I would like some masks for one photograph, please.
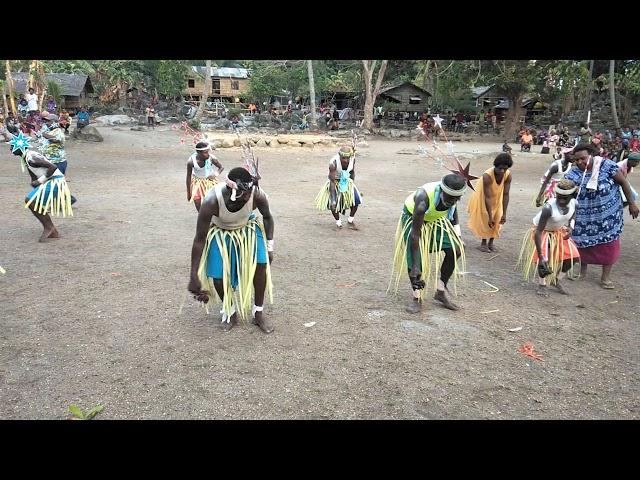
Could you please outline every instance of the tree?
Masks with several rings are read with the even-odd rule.
[[[62,89],[59,83],[54,80],[48,80],[46,86],[46,90],[47,94],[53,96],[54,99],[57,105],[60,105],[62,98]]]
[[[316,114],[315,91],[314,74],[312,60],[307,60],[308,67],[309,87],[310,106],[311,118],[311,124],[314,128],[317,125],[316,120]]]
[[[617,113],[615,99],[615,60],[610,60],[609,77],[609,90],[611,102],[611,106],[612,114],[616,131],[620,132],[620,125]]]
[[[11,105],[11,110],[15,113],[17,113],[15,102],[13,81],[11,73],[11,61],[6,59],[6,75],[5,77]]]
[[[199,122],[204,112],[208,98],[212,88],[211,69],[211,60],[206,60],[206,69],[204,83],[203,93],[200,102],[199,107],[194,119],[195,121]]]
[[[97,90],[100,91],[99,98],[104,103],[111,103],[118,102],[121,107],[126,106],[126,95],[128,88],[140,84],[143,76],[142,72],[143,62],[136,60],[105,60],[96,62],[96,77],[98,81]]]
[[[362,127],[368,129],[373,129],[373,110],[375,101],[379,93],[386,69],[388,60],[382,60],[377,76],[375,87],[372,86],[373,77],[377,64],[378,60],[362,60],[364,74],[365,88],[365,94],[364,117]]]

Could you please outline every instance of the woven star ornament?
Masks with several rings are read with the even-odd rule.
[[[16,136],[15,134],[9,143],[14,154],[18,149],[24,153],[30,148],[29,137],[25,136],[21,130]]]
[[[469,170],[470,166],[470,161],[463,169],[462,165],[456,157],[455,159],[457,166],[457,170],[449,169],[452,173],[457,174],[465,178],[468,186],[474,191],[476,190],[470,182],[479,178],[470,174]]]

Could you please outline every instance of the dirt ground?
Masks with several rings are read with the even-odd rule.
[[[30,184],[7,147],[0,150],[0,264],[8,272],[0,278],[0,419],[65,419],[73,402],[86,410],[100,403],[106,407],[97,419],[639,419],[639,224],[626,213],[621,258],[613,271],[614,291],[598,287],[599,266],[584,281],[567,283],[571,296],[552,293],[544,300],[514,270],[520,243],[536,211],[530,202],[551,159],[549,155],[516,153],[507,223],[497,244],[499,255],[481,253],[466,226],[467,195],[461,206],[463,233],[467,246],[467,273],[456,300],[464,309],[455,314],[427,300],[423,313],[413,316],[403,311],[410,294],[408,278],[397,296],[387,294],[394,232],[404,198],[422,183],[439,179],[447,171],[415,153],[418,142],[372,140],[357,162],[357,181],[366,202],[357,215],[360,231],[336,230],[330,212],[316,212],[312,202],[326,176],[328,159],[335,148],[283,148],[258,150],[265,188],[275,217],[274,304],[265,308],[277,327],[274,333],[266,336],[253,325],[241,325],[227,334],[218,329],[219,313],[207,314],[187,293],[190,254],[197,212],[185,199],[185,163],[191,149],[178,143],[178,134],[164,128],[150,133],[101,126],[104,143],[68,142],[70,188],[79,200],[70,219],[54,219],[63,238],[40,244],[40,224],[21,204]],[[499,143],[458,143],[457,151],[472,160],[472,173],[482,174],[501,147]],[[239,149],[220,149],[217,153],[227,172],[241,163]],[[516,351],[524,342],[531,342],[544,361],[536,361]]]

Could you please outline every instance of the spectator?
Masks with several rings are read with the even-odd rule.
[[[533,144],[533,138],[529,130],[530,129],[525,129],[525,133],[522,135],[521,140],[521,151],[525,151],[530,152],[531,147]]]
[[[55,114],[57,107],[57,105],[53,96],[49,95],[48,100],[47,99],[46,111],[50,113]]]
[[[640,141],[638,135],[633,135],[633,137],[630,142],[629,145],[630,149],[632,152],[636,152],[640,151]]]
[[[622,139],[626,139],[631,140],[632,136],[632,132],[630,131],[629,127],[624,127],[622,132],[621,135]]]
[[[155,128],[155,111],[154,106],[150,104],[146,109],[146,113],[148,122],[148,126],[152,126],[152,128]]]
[[[26,96],[25,98],[27,102],[28,106],[28,111],[30,114],[34,114],[39,111],[38,110],[38,96],[34,93],[34,89],[33,88],[29,88],[29,92]]]
[[[77,130],[79,131],[81,130],[88,125],[89,125],[90,119],[90,114],[87,112],[86,107],[83,106],[77,114]]]
[[[18,113],[24,116],[26,116],[26,115],[28,111],[28,103],[23,93],[19,95],[18,108]]]
[[[59,125],[65,130],[65,134],[68,135],[69,134],[70,120],[68,112],[65,110],[63,110],[59,118]]]
[[[18,135],[19,129],[19,122],[16,118],[13,112],[9,112],[5,121],[5,126],[9,133],[13,135]]]
[[[336,107],[333,112],[333,124],[331,128],[332,130],[336,130],[339,129],[339,118],[340,118],[338,109]]]

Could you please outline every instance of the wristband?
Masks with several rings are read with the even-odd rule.
[[[273,252],[274,250],[274,240],[272,239],[267,241],[267,251],[269,252]]]
[[[45,176],[47,175],[42,175],[36,180],[41,184],[43,184],[49,179]]]

